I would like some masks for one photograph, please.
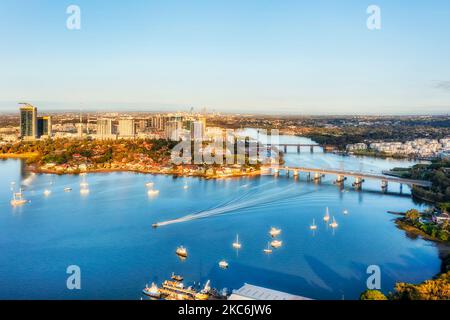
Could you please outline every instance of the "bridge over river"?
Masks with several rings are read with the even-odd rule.
[[[429,188],[433,184],[429,181],[408,179],[380,174],[357,171],[353,171],[334,169],[311,168],[287,166],[264,166],[263,169],[270,170],[272,174],[277,175],[283,170],[288,175],[292,174],[297,177],[302,172],[308,174],[308,179],[319,181],[326,175],[335,175],[337,178],[334,183],[344,183],[348,176],[356,179],[353,185],[356,188],[361,188],[364,181],[364,179],[372,179],[381,181],[382,189],[386,190],[389,182],[399,183],[401,188],[403,184],[410,186],[419,186]]]

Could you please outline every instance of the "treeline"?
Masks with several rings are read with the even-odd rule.
[[[402,174],[404,177],[414,179],[427,180],[432,182],[432,186],[429,190],[421,187],[415,186],[413,187],[412,192],[415,197],[423,200],[439,204],[444,209],[448,210],[450,207],[450,160],[435,160],[430,164],[418,164],[409,169],[409,171]]]
[[[436,128],[425,126],[417,126],[397,125],[393,126],[377,125],[372,126],[347,126],[331,128],[318,127],[301,134],[301,136],[305,136],[322,145],[333,145],[339,149],[344,150],[347,144],[350,144],[373,141],[393,141],[404,142],[425,137],[432,139],[441,139],[450,135],[450,128]]]
[[[175,146],[177,142],[162,140],[149,140],[145,139],[127,140],[94,140],[86,139],[82,140],[64,139],[28,141],[2,145],[0,148],[0,153],[7,154],[14,154],[37,153],[36,157],[29,160],[29,162],[43,164],[48,163],[65,164],[77,157],[84,158],[93,163],[105,163],[113,161],[118,161],[135,160],[137,155],[145,155],[155,161],[160,161],[164,159],[169,159],[171,149]]]

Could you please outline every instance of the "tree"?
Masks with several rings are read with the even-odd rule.
[[[387,300],[387,298],[381,291],[377,290],[365,290],[360,296],[360,300]]]
[[[435,279],[431,280],[424,281],[423,283],[417,285],[405,283],[397,283],[395,287],[396,292],[393,296],[393,299],[400,300],[450,300],[450,272],[442,274]]]
[[[408,210],[405,215],[406,219],[413,223],[417,222],[419,220],[420,216],[420,215],[419,211],[415,209],[410,209],[412,210]]]

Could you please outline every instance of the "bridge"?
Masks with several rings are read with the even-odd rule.
[[[294,176],[298,176],[302,172],[308,174],[308,180],[320,181],[324,175],[334,175],[338,178],[335,181],[336,184],[343,184],[348,177],[352,177],[356,179],[353,185],[355,188],[360,189],[365,179],[381,180],[383,190],[387,190],[388,182],[399,183],[402,191],[403,184],[410,186],[419,186],[429,188],[433,184],[429,181],[410,179],[371,173],[356,171],[352,171],[333,169],[310,168],[286,166],[269,166],[263,168],[270,169],[272,174],[278,175],[280,171],[285,171],[287,176],[292,172]],[[311,174],[313,174],[313,178],[311,178]]]
[[[315,148],[322,148],[322,146],[317,144],[308,144],[288,143],[279,143],[271,144],[273,143],[264,144],[258,143],[258,149],[262,146],[266,148],[269,148],[276,147],[279,149],[283,148],[285,154],[286,152],[287,154],[287,148],[290,147],[297,147],[297,153],[300,153],[302,147],[308,147],[310,148],[310,152],[313,153]]]

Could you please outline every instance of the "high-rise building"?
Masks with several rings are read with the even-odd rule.
[[[190,130],[191,135],[191,139],[196,140],[203,140],[203,139],[205,135],[205,122],[200,120],[198,120],[192,122]]]
[[[113,128],[112,119],[97,119],[97,138],[104,139],[106,138],[107,139],[112,137],[113,133]]]
[[[43,116],[41,117],[37,117],[37,138],[46,137],[50,138],[52,135],[52,126],[51,117],[49,116]]]
[[[121,137],[134,137],[136,133],[135,126],[135,121],[132,119],[120,119],[119,121],[118,128],[118,132]]]
[[[20,135],[22,139],[36,139],[37,135],[37,108],[29,104],[24,104],[20,108]]]
[[[168,121],[165,127],[165,134],[166,138],[173,141],[179,141],[183,132],[182,123],[181,121],[173,120],[169,121]]]

